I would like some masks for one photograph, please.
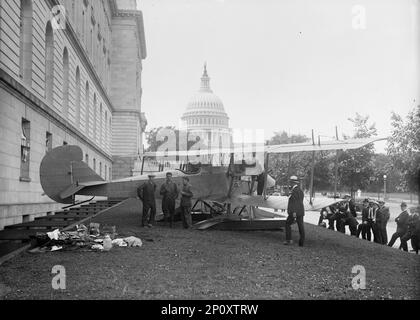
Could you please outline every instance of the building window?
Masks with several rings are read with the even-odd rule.
[[[89,136],[90,124],[90,99],[89,84],[90,83],[86,82],[85,93],[85,121],[86,135]]]
[[[105,138],[104,145],[107,150],[108,144],[108,135],[109,131],[108,124],[108,114],[106,110],[105,113],[105,129],[104,140]]]
[[[112,171],[110,166],[109,171],[109,180],[112,180]]]
[[[96,160],[97,159],[93,158],[93,169],[96,173]]]
[[[63,109],[64,117],[67,118],[68,116],[69,96],[69,57],[68,50],[65,46],[63,53]]]
[[[50,20],[48,22],[46,27],[45,38],[45,95],[47,102],[51,104],[53,101],[53,95],[54,73],[54,35]]]
[[[100,162],[99,165],[99,174],[102,178],[102,162]]]
[[[93,111],[94,115],[93,116],[93,141],[96,141],[97,139],[97,107],[96,109],[97,100],[96,93],[94,93],[93,107]]]
[[[107,165],[105,165],[104,176],[105,180],[107,180],[107,171],[108,173],[107,169]]]
[[[45,144],[46,149],[46,153],[47,153],[52,150],[53,142],[52,140],[53,138],[52,134],[50,132],[46,132],[46,146]]]
[[[32,25],[33,17],[32,0],[21,0],[20,25],[20,75],[23,79],[24,83],[31,86],[32,78],[32,29],[33,31]]]
[[[75,81],[76,89],[76,117],[75,115],[76,126],[79,127],[80,125],[80,110],[81,92],[81,86],[80,71],[79,66],[77,66],[76,71],[76,77]]]
[[[88,166],[89,164],[89,155],[87,154],[85,154],[85,161]]]
[[[30,181],[29,168],[30,170],[29,164],[30,166],[30,121],[27,120],[22,118],[21,127],[22,132],[21,135],[21,157],[20,176],[20,180],[23,181]]]
[[[100,109],[99,126],[99,145],[102,146],[103,140],[103,115],[102,102],[100,105]]]

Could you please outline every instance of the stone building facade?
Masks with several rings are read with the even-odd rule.
[[[46,152],[55,147],[65,144],[81,146],[85,162],[106,180],[130,175],[129,160],[142,148],[141,143],[146,121],[141,111],[141,80],[142,60],[146,58],[145,40],[142,13],[136,9],[136,0],[9,0],[0,2],[0,229],[8,225],[32,220],[48,211],[59,209],[58,205],[43,194],[39,176],[39,165]]]

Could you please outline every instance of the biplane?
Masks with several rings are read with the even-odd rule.
[[[335,140],[316,144],[306,143],[262,146],[258,147],[254,146],[211,150],[197,149],[144,153],[143,160],[153,157],[162,159],[173,157],[187,159],[187,163],[180,165],[179,169],[170,170],[173,176],[173,181],[180,186],[183,178],[188,175],[196,203],[201,202],[219,214],[196,224],[197,229],[218,228],[255,230],[280,229],[284,224],[285,217],[274,212],[287,209],[288,196],[268,196],[267,189],[274,185],[274,179],[268,175],[270,154],[275,154],[299,152],[312,152],[357,149],[384,138],[369,138],[365,139]],[[147,174],[111,181],[105,181],[83,161],[83,151],[77,146],[66,145],[55,148],[45,155],[40,165],[40,181],[45,194],[58,203],[69,204],[74,203],[76,195],[105,197],[122,199],[137,198],[136,191],[139,185],[148,180]],[[305,197],[304,205],[306,211],[315,211],[341,201],[343,199],[322,198]],[[216,154],[228,154],[230,161],[223,166],[197,160]],[[161,184],[165,182],[167,170],[154,173],[157,187],[156,198],[160,198],[159,192]],[[235,157],[242,159],[244,154],[252,154],[253,161],[235,161]],[[257,160],[256,154],[263,155],[263,163]],[[263,208],[272,209],[265,212]]]

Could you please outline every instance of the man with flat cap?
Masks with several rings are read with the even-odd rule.
[[[291,176],[290,181],[291,193],[289,197],[287,210],[288,216],[286,222],[286,240],[283,244],[288,245],[293,243],[291,237],[291,225],[296,222],[297,223],[300,236],[299,242],[299,246],[303,246],[305,238],[304,223],[303,219],[305,214],[304,206],[303,202],[304,198],[304,194],[299,185],[299,179],[295,176]]]
[[[147,227],[151,228],[155,219],[156,211],[156,201],[155,199],[156,185],[152,179],[156,176],[153,174],[148,175],[149,180],[141,185],[137,189],[137,193],[138,197],[143,203],[142,227],[148,226]]]

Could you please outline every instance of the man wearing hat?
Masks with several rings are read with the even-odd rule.
[[[388,241],[388,237],[386,228],[390,217],[390,212],[389,207],[385,206],[385,201],[379,201],[379,207],[377,217],[378,220],[378,215],[380,211],[380,216],[381,218],[379,222],[377,221],[380,236],[381,244],[387,245]]]
[[[148,175],[149,180],[137,188],[137,193],[138,197],[143,203],[142,227],[149,226],[147,227],[151,228],[155,219],[156,211],[156,201],[155,199],[156,185],[152,179],[156,176],[153,174]]]
[[[299,180],[295,175],[290,178],[291,189],[292,189],[290,196],[289,196],[287,212],[288,212],[288,217],[286,221],[286,240],[283,244],[288,245],[293,243],[291,237],[291,226],[295,221],[298,226],[300,237],[299,242],[299,246],[303,246],[305,238],[304,223],[303,219],[304,219],[305,212],[303,203],[304,195],[302,191],[299,186]]]
[[[420,249],[420,216],[419,218],[420,212],[420,206],[416,206],[418,207],[414,207],[410,208],[410,211],[411,215],[409,216],[407,225],[408,225],[406,234],[400,238],[401,242],[401,244],[406,243],[411,239],[411,244],[413,248],[413,249],[417,254]]]
[[[160,194],[162,197],[162,210],[164,214],[166,221],[169,222],[170,228],[172,228],[174,220],[176,199],[178,198],[178,189],[176,184],[172,180],[172,173],[167,171],[166,176],[166,182],[161,185]]]
[[[389,241],[388,246],[392,247],[397,239],[400,238],[400,239],[407,233],[408,229],[408,221],[410,216],[407,210],[407,204],[403,201],[400,206],[402,211],[395,220],[397,224],[397,228],[396,232],[392,235],[390,242]],[[407,242],[405,241],[401,241],[401,247],[404,251],[408,251]]]
[[[364,199],[363,203],[362,216],[362,224],[359,224],[357,231],[357,237],[359,237],[361,232],[362,236],[362,239],[370,241],[371,239],[371,233],[370,229],[371,229],[370,225],[369,216],[369,209],[370,211],[369,204],[369,199]]]

